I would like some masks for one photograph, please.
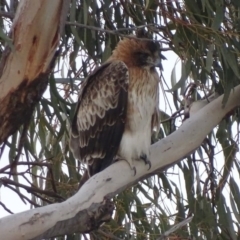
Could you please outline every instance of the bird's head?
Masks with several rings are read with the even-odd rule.
[[[166,59],[161,53],[161,49],[159,43],[151,40],[150,39],[146,34],[142,35],[137,34],[136,36],[131,35],[129,38],[125,38],[119,42],[116,48],[113,52],[113,57],[121,60],[124,61],[127,66],[132,67],[141,67],[145,68],[154,69],[155,67],[159,67],[162,71],[162,67],[161,60]]]
[[[135,59],[135,64],[140,67],[143,67],[152,69],[156,67],[159,67],[162,71],[162,66],[161,61],[166,58],[161,54],[159,43],[151,41],[145,41],[140,39],[140,40],[137,41],[143,41],[138,45],[142,45],[142,47],[140,48],[136,48],[134,52],[133,50],[133,55]]]

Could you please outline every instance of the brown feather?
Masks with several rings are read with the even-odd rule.
[[[155,69],[156,64],[159,59],[160,54],[158,44],[150,41],[139,39],[126,38],[119,42],[112,55],[105,64],[95,70],[86,80],[82,87],[76,112],[72,124],[72,130],[70,140],[70,146],[75,157],[81,161],[88,164],[88,173],[90,176],[102,170],[112,163],[116,157],[127,160],[133,170],[134,166],[133,160],[139,159],[142,153],[148,157],[151,140],[151,132],[154,127],[158,126],[158,93],[159,77]],[[81,185],[88,179],[85,172]]]
[[[126,116],[127,99],[128,81],[129,83],[128,70],[125,64],[122,62],[116,60],[107,63],[103,65],[90,75],[86,80],[81,90],[75,116],[72,123],[72,131],[70,141],[70,146],[76,158],[89,165],[90,176],[107,167],[113,161],[113,157],[116,155],[124,129],[124,125]]]

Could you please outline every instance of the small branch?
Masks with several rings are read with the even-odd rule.
[[[120,32],[127,31],[132,31],[144,28],[147,27],[154,26],[157,24],[148,24],[140,26],[136,26],[131,28],[120,28],[116,30],[111,30],[105,29],[98,27],[88,25],[75,22],[68,22],[67,20],[66,24],[88,29],[98,31],[104,32],[112,34],[119,34]]]
[[[7,187],[16,193],[20,198],[23,202],[25,204],[26,204],[25,200],[29,202],[31,204],[36,207],[40,207],[41,206],[35,203],[31,200],[16,189],[14,187],[7,185],[3,185]]]
[[[163,240],[167,238],[165,237],[167,237],[172,233],[176,231],[186,225],[190,222],[192,221],[193,217],[193,216],[190,217],[184,220],[179,223],[176,224],[167,231],[160,237],[155,240]]]
[[[54,192],[57,194],[57,189],[55,183],[53,172],[51,166],[49,169],[51,180],[52,187]]]
[[[6,145],[6,142],[5,142],[1,145],[0,150],[0,160],[1,158],[3,153]]]
[[[19,143],[17,149],[17,153],[15,157],[13,162],[11,164],[11,172],[17,172],[15,171],[19,161],[22,151],[24,143],[26,138],[27,132],[31,119],[30,117],[23,125],[23,129],[20,137]]]
[[[63,200],[65,199],[61,196],[51,191],[42,190],[32,185],[32,187],[27,186],[16,182],[10,179],[3,177],[5,178],[1,178],[0,180],[5,186],[10,184],[11,185],[17,186],[22,188],[26,190],[27,192],[35,194],[36,193],[37,193],[49,196],[50,197],[58,198],[59,199]]]
[[[0,11],[0,16],[5,17],[11,19],[15,18],[14,17],[14,13],[2,11]]]
[[[0,205],[4,208],[4,210],[11,214],[14,214],[11,210],[6,207],[5,204],[0,201]]]
[[[22,165],[34,166],[45,167],[49,167],[47,168],[51,167],[51,164],[42,162],[27,162],[21,161],[23,162],[19,162],[18,161],[17,166]],[[4,167],[0,169],[0,173],[5,173],[6,170],[10,168],[11,168],[11,164],[7,165]]]
[[[85,78],[56,78],[54,79],[56,83],[64,84],[68,84],[72,82],[78,81],[82,82]]]
[[[181,112],[183,109],[183,107],[180,108],[180,109],[175,112],[168,118],[160,122],[161,124],[167,122],[168,122],[177,118],[178,117],[179,117],[184,114],[181,114]]]
[[[117,237],[110,233],[105,232],[100,229],[99,228],[98,232],[108,239],[119,240],[124,240],[122,239]]]
[[[120,33],[120,32],[125,31],[132,31],[144,28],[147,27],[154,26],[157,24],[148,24],[140,26],[138,26],[130,28],[120,28],[116,30],[103,29],[103,28],[87,25],[75,22],[68,22],[67,20],[66,24],[72,26],[89,29],[92,30],[106,33],[114,35],[116,35],[127,38],[131,38],[136,39],[137,37]],[[147,41],[153,41],[152,39],[146,38],[141,38],[142,40]],[[160,40],[155,40],[158,41]],[[165,50],[164,48],[163,50]]]
[[[60,18],[59,23],[59,32],[61,36],[63,32],[65,27],[67,15],[69,11],[70,1],[71,0],[63,0],[62,3]]]

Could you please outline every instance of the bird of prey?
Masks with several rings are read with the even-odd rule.
[[[89,177],[101,171],[117,160],[126,160],[136,175],[136,169],[134,165],[135,160],[143,160],[150,168],[151,164],[149,160],[149,149],[151,142],[151,136],[153,128],[158,125],[159,97],[159,76],[155,68],[161,66],[161,61],[164,57],[160,54],[160,47],[158,43],[148,39],[131,36],[120,41],[108,60],[89,75],[81,87],[78,103],[72,125],[70,137],[70,147],[75,158],[87,164]]]

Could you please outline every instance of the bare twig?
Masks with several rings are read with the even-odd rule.
[[[14,17],[14,13],[2,11],[0,11],[0,16],[5,17],[11,19],[15,18]]]
[[[130,35],[128,35],[120,33],[120,32],[125,31],[132,31],[144,28],[147,27],[154,26],[157,24],[148,24],[140,26],[138,26],[130,28],[120,28],[116,30],[103,29],[103,28],[92,26],[75,22],[68,22],[67,20],[66,24],[69,25],[78,27],[83,28],[84,28],[96,31],[104,32],[110,34],[117,35],[123,37],[136,39],[137,37]],[[141,40],[149,41],[153,41],[152,39],[146,38],[141,38]],[[153,40],[156,41],[160,41],[158,40]]]
[[[51,167],[49,167],[49,172],[50,174],[52,187],[54,192],[57,193],[57,189],[55,183],[53,172]]]
[[[105,232],[100,229],[99,228],[98,232],[109,239],[119,240],[123,240],[122,239],[117,237],[110,233]]]
[[[15,157],[13,162],[11,164],[11,172],[16,172],[16,168],[18,164],[22,151],[24,143],[26,138],[27,132],[30,122],[31,118],[29,118],[29,120],[24,123],[22,132],[20,138],[17,149],[17,153]]]
[[[19,162],[17,163],[18,167],[20,165],[28,165],[33,166],[46,167],[50,167],[50,164],[49,163],[41,162],[27,162],[21,161],[23,162]],[[6,173],[5,171],[10,168],[11,168],[11,164],[8,165],[0,169],[0,173]]]
[[[192,215],[191,217],[189,217],[182,221],[176,224],[158,238],[155,240],[162,240],[166,239],[166,237],[170,235],[170,234],[174,232],[180,228],[181,228],[186,225],[190,222],[192,221],[193,217]]]
[[[11,214],[14,214],[11,210],[6,207],[5,204],[0,201],[0,205],[4,208],[4,210]]]
[[[9,185],[4,185],[16,193],[20,198],[23,202],[25,205],[27,200],[30,204],[31,204],[36,207],[40,207],[41,206],[35,203],[31,200],[16,189],[13,187]]]
[[[36,194],[37,193],[46,195],[50,197],[58,198],[59,199],[63,200],[65,199],[61,196],[51,191],[42,190],[32,185],[31,187],[18,183],[10,179],[4,177],[0,179],[1,181],[5,186],[11,184],[9,185],[13,185],[19,187],[20,187],[26,190],[27,192]]]
[[[3,153],[6,145],[5,141],[1,146],[0,149],[0,160],[1,158]]]
[[[178,117],[179,117],[184,114],[181,114],[181,112],[183,109],[183,107],[182,107],[174,113],[168,118],[164,120],[163,120],[160,122],[161,124],[172,120],[177,118]]]

